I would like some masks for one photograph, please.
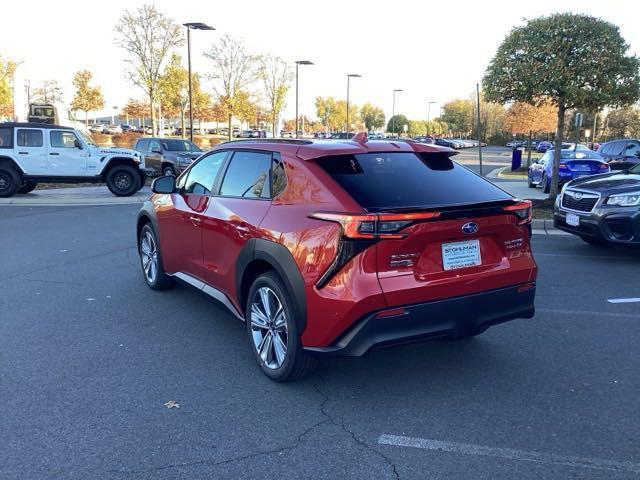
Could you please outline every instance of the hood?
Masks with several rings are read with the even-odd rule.
[[[163,157],[172,158],[186,160],[194,160],[201,156],[203,152],[165,152]]]
[[[640,174],[636,174],[621,172],[615,172],[606,174],[585,177],[572,181],[567,188],[571,188],[575,187],[591,191],[598,192],[604,196],[640,190]]]

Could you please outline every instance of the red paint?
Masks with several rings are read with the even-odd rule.
[[[302,335],[302,345],[313,347],[329,346],[360,318],[375,311],[382,311],[379,315],[402,315],[404,305],[460,296],[515,285],[529,285],[536,280],[537,268],[531,252],[527,223],[530,219],[530,203],[516,203],[506,208],[502,215],[454,220],[440,218],[442,212],[407,212],[400,215],[372,215],[365,211],[312,160],[318,156],[386,151],[409,151],[454,153],[450,149],[428,144],[367,141],[342,141],[338,142],[316,142],[306,145],[260,142],[233,143],[219,148],[257,149],[279,152],[287,174],[287,189],[274,200],[265,200],[178,194],[152,196],[158,218],[161,248],[167,273],[187,272],[225,293],[241,312],[244,308],[237,290],[236,263],[241,250],[250,238],[261,238],[283,245],[291,254],[304,282],[307,310],[306,328]],[[442,243],[479,239],[482,265],[444,272],[442,261]],[[333,263],[344,232],[352,237],[370,239],[372,243],[343,266],[324,287],[317,289],[316,284]],[[391,238],[376,235],[367,237],[358,236],[353,222],[374,216],[377,221],[415,221]],[[470,235],[462,232],[461,225],[471,220],[479,224],[478,232]],[[391,258],[412,258],[413,265],[393,268]],[[312,217],[319,212],[331,212],[335,217]]]

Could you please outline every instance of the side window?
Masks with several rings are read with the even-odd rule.
[[[0,128],[0,148],[13,148],[13,128]]]
[[[272,154],[263,152],[237,151],[232,158],[223,180],[220,192],[220,196],[228,196],[250,198],[270,198],[270,177],[269,173],[271,168]]]
[[[141,139],[136,142],[136,146],[134,148],[135,150],[139,150],[143,151],[147,149],[145,148],[147,141],[143,139]]]
[[[625,147],[624,156],[627,157],[633,157],[637,156],[640,151],[640,147],[635,143],[630,143]]]
[[[75,148],[75,143],[77,138],[73,132],[69,131],[50,131],[50,143],[51,147],[56,148]]]
[[[190,168],[184,184],[184,193],[202,195],[207,195],[211,194],[218,172],[227,154],[225,150],[207,156],[203,158]]]
[[[287,184],[287,180],[285,171],[284,164],[278,154],[274,154],[272,165],[271,178],[271,193],[272,197],[276,197],[285,190]]]
[[[149,146],[149,150],[152,151],[160,151],[161,149],[161,145],[159,141],[155,140],[151,140]]]
[[[625,144],[624,142],[613,142],[611,145],[609,154],[611,155],[618,156],[622,155]]]
[[[43,134],[41,130],[23,129],[19,129],[17,132],[17,145],[27,147],[43,147]]]

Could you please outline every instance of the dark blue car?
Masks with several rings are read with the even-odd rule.
[[[561,150],[561,161],[559,171],[559,186],[574,179],[585,176],[603,173],[608,173],[610,170],[609,166],[598,153],[585,149],[571,150]],[[554,150],[549,150],[538,160],[533,162],[529,168],[528,173],[528,187],[533,188],[538,186],[542,186],[544,192],[548,193],[550,189],[553,162]]]

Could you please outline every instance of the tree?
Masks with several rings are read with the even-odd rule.
[[[51,104],[61,102],[63,101],[63,88],[59,85],[57,80],[46,80],[42,82],[41,86],[34,89],[31,95],[30,102],[35,103]]]
[[[342,130],[346,122],[346,101],[342,100],[337,100],[332,97],[317,97],[315,103],[317,116],[328,131],[334,131]],[[358,120],[358,107],[350,104],[350,121],[357,122]]]
[[[18,65],[15,61],[8,59],[4,59],[0,54],[0,117],[6,117],[13,116],[13,77],[15,70]]]
[[[381,108],[374,106],[370,103],[365,103],[361,108],[361,118],[364,123],[366,130],[370,132],[383,127],[385,123],[385,116],[384,112]]]
[[[394,133],[401,135],[404,131],[404,125],[409,125],[409,122],[406,116],[401,114],[395,114],[389,121],[387,127],[387,132]]]
[[[163,113],[164,111],[168,116],[180,114],[182,131],[183,139],[185,135],[185,117],[189,102],[188,89],[188,72],[182,65],[180,55],[173,53],[160,78],[158,84],[159,95]]]
[[[604,134],[608,139],[627,138],[631,137],[636,138],[640,137],[640,109],[631,107],[619,109],[609,111],[606,117]]]
[[[280,114],[285,105],[286,96],[293,78],[293,73],[289,65],[280,58],[269,55],[261,58],[261,63],[259,75],[263,83],[267,102],[268,110],[271,120],[271,124],[273,136],[275,137]]]
[[[467,135],[472,130],[474,122],[474,106],[472,101],[467,99],[456,99],[442,105],[442,112],[440,119],[448,124],[450,130],[461,135]]]
[[[244,109],[242,93],[246,91],[256,78],[255,57],[247,52],[242,42],[228,35],[224,35],[203,55],[212,61],[212,73],[211,78],[216,81],[215,90],[225,108],[228,121],[229,139],[232,139],[232,118]]]
[[[71,105],[71,110],[81,110],[85,112],[85,125],[88,126],[88,112],[104,108],[104,99],[101,91],[99,87],[92,87],[90,84],[92,77],[92,73],[87,70],[83,70],[76,73],[73,80],[73,84],[76,90]]]
[[[115,30],[118,35],[117,44],[127,52],[129,56],[126,60],[130,67],[127,74],[132,82],[143,90],[149,99],[151,123],[154,133],[156,129],[156,121],[154,107],[158,98],[159,83],[162,73],[162,69],[172,49],[183,44],[183,37],[179,26],[159,11],[152,5],[144,5],[133,12],[126,10],[115,26]]]
[[[631,104],[640,97],[640,62],[637,57],[627,54],[628,46],[621,35],[618,27],[608,22],[590,16],[562,13],[527,21],[524,26],[514,28],[503,41],[487,69],[483,81],[483,88],[488,100],[499,102],[518,101],[538,105],[548,102],[557,107],[554,163],[550,189],[550,198],[555,198],[558,191],[558,174],[566,111],[573,108],[596,111],[606,106],[619,106]]]
[[[133,99],[129,99],[122,111],[127,117],[137,118],[141,119],[141,126],[144,122],[144,117],[150,112],[150,107],[148,103],[141,101]]]

